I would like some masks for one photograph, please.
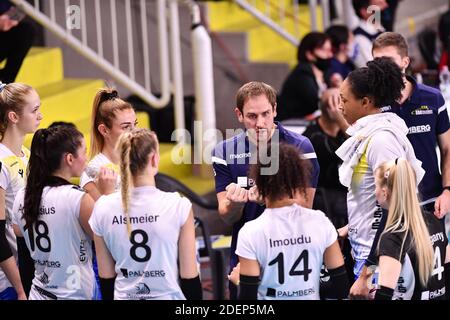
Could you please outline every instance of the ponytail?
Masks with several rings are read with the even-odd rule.
[[[38,220],[40,203],[43,190],[45,186],[45,182],[50,175],[49,167],[47,164],[46,145],[46,141],[49,133],[49,129],[39,129],[33,136],[29,162],[28,167],[27,182],[25,191],[24,208],[23,215],[26,222],[25,229],[30,227]]]
[[[125,132],[121,138],[121,142],[119,150],[120,154],[120,165],[121,187],[121,195],[123,208],[125,216],[127,220],[127,232],[130,239],[131,235],[131,225],[129,215],[129,193],[131,177],[130,166],[131,135],[129,132]]]
[[[94,99],[92,111],[91,145],[90,146],[90,157],[92,158],[96,155],[101,152],[104,146],[104,139],[98,129],[99,124],[104,124],[106,127],[111,128],[113,120],[115,117],[115,112],[127,109],[134,109],[130,104],[119,97],[117,90],[110,88],[106,88],[98,91]]]
[[[127,220],[127,228],[128,236],[131,237],[132,228],[129,215],[130,207],[130,189],[133,183],[133,179],[146,168],[151,154],[158,152],[158,140],[155,133],[147,129],[133,129],[135,130],[123,132],[120,137],[116,148],[120,156],[119,164],[121,179],[121,195],[124,214]]]
[[[53,176],[54,172],[61,167],[62,159],[65,154],[70,153],[76,155],[78,149],[82,144],[83,135],[75,128],[69,127],[58,126],[47,129],[40,129],[34,134],[31,146],[30,158],[28,165],[27,181],[25,191],[23,217],[26,223],[25,228],[31,227],[38,219],[39,215],[39,211],[43,189],[47,186],[57,186],[67,184],[71,184],[67,181]]]
[[[428,229],[422,214],[417,193],[415,173],[408,161],[404,159],[398,159],[394,162],[383,163],[377,170],[377,179],[381,179],[381,186],[387,186],[390,196],[390,205],[385,230],[384,232],[397,232],[404,233],[404,238],[402,244],[401,253],[408,233],[417,256],[419,278],[422,286],[426,285],[433,269],[434,265],[434,253]]]

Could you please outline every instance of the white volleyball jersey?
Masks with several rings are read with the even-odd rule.
[[[177,193],[163,192],[152,186],[146,186],[130,189],[130,205],[129,214],[132,232],[129,238],[127,230],[127,221],[122,208],[121,196],[119,192],[100,197],[95,205],[94,210],[89,222],[94,233],[103,238],[115,262],[115,270],[117,274],[115,285],[114,298],[119,300],[158,299],[185,299],[178,282],[179,275],[177,262],[178,254],[178,242],[180,230],[188,218],[192,205],[188,199],[182,197]]]
[[[347,196],[348,218],[348,236],[352,249],[352,254],[354,259],[362,260],[367,259],[370,251],[383,214],[382,209],[376,200],[375,191],[375,181],[374,172],[382,163],[388,161],[406,157],[405,150],[390,132],[380,131],[372,136],[367,147],[356,166],[353,169],[353,173],[350,187]]]
[[[103,154],[99,153],[91,160],[82,174],[80,178],[80,185],[83,189],[87,183],[92,182],[96,182],[100,171],[100,168],[105,167],[113,170],[119,175],[120,170],[119,171],[119,166],[113,163]],[[120,176],[118,175],[116,183],[115,191],[120,191]]]
[[[15,222],[19,227],[30,253],[31,257],[35,263],[35,274],[30,294],[30,300],[67,299],[93,299],[96,284],[92,264],[92,241],[80,226],[79,217],[81,199],[85,193],[78,186],[68,185],[55,187],[45,187],[42,194],[39,219],[32,227],[25,230],[25,221],[22,217],[25,189],[20,190],[15,200],[14,207]]]
[[[320,274],[325,250],[337,240],[337,231],[323,212],[304,208],[294,204],[294,205],[273,209],[266,209],[261,216],[254,220],[246,223],[239,232],[236,253],[240,257],[258,261],[261,269],[261,282],[258,289],[258,299],[292,299],[319,300],[319,286]]]
[[[1,164],[0,175],[0,188],[5,189],[5,205],[6,227],[6,235],[13,255],[17,258],[17,248],[16,239],[12,227],[12,210],[16,193],[25,185],[27,165],[30,153],[28,149],[22,146],[23,157],[16,156],[12,151],[0,142],[0,160]],[[12,286],[4,273],[0,267],[0,293],[7,288]]]

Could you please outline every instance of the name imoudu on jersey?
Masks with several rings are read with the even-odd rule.
[[[287,239],[283,239],[275,240],[269,239],[269,244],[271,248],[276,247],[293,245],[297,245],[307,243],[311,243],[311,237],[302,235],[301,236]]]
[[[144,215],[146,216],[130,217],[130,220],[131,224],[146,223],[150,223],[157,222],[159,215]],[[113,225],[116,224],[127,224],[127,217],[125,217],[121,215],[117,216],[114,216],[112,223]]]

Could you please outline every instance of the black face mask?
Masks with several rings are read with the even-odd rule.
[[[331,59],[325,59],[315,56],[316,60],[316,61],[312,63],[320,70],[323,72],[327,71],[328,67],[329,68],[331,61]]]

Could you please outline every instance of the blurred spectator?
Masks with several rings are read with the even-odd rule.
[[[25,15],[17,9],[8,1],[4,0],[0,0],[0,61],[6,59],[6,63],[3,69],[0,70],[0,81],[6,83],[10,83],[14,82],[24,59],[33,43],[34,35],[34,30],[31,24],[22,20]]]
[[[330,27],[326,30],[326,34],[331,38],[332,48],[334,56],[331,61],[330,66],[325,76],[328,87],[338,88],[349,73],[355,69],[355,65],[351,60],[355,53],[354,48],[353,33],[344,25],[335,25]]]
[[[373,60],[372,53],[372,41],[385,30],[381,24],[381,21],[377,19],[377,10],[382,11],[388,7],[386,0],[352,0],[352,2],[355,12],[359,19],[358,27],[354,31],[353,29],[356,53],[353,61],[358,68],[365,67],[367,62]],[[374,6],[378,7],[375,11],[370,7]]]
[[[315,117],[314,113],[318,111],[320,97],[326,89],[324,75],[330,65],[332,54],[332,48],[329,36],[321,32],[311,32],[304,37],[299,45],[297,56],[298,62],[297,66],[293,69],[283,84],[279,98],[277,111],[278,115],[277,120],[282,120],[296,118],[309,118],[313,119]]]
[[[314,201],[313,208],[325,212],[337,229],[347,224],[347,188],[340,183],[338,169],[342,162],[335,152],[347,138],[345,132],[348,126],[339,108],[339,89],[332,89],[322,96],[320,105],[321,115],[317,118],[308,126],[303,135],[309,138],[313,146],[316,153],[320,168],[318,187]]]
[[[398,6],[399,2],[403,0],[386,0],[388,7],[381,12],[381,23],[387,32],[388,31],[393,31],[394,25],[395,23],[396,13]]]
[[[442,45],[442,50],[441,57],[439,65],[439,70],[440,70],[446,65],[450,67],[450,57],[449,59],[450,53],[450,9],[440,17],[438,29],[439,37],[440,40]]]

